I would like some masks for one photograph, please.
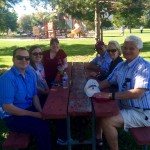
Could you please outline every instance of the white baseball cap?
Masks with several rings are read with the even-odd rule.
[[[100,92],[99,88],[99,84],[96,80],[92,79],[89,79],[86,84],[84,88],[84,90],[86,94],[88,97],[92,97],[95,93],[99,93]]]

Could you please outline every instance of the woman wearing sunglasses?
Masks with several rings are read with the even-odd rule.
[[[45,73],[44,68],[42,62],[43,54],[41,48],[39,46],[33,45],[35,46],[30,47],[29,51],[30,57],[30,65],[32,68],[36,76],[37,81],[37,85],[38,95],[40,99],[41,104],[42,108],[44,104],[46,99],[49,92],[49,88],[45,79]]]
[[[96,76],[98,79],[103,80],[107,78],[110,73],[111,75],[111,73],[117,65],[119,63],[123,61],[123,59],[121,57],[121,48],[118,42],[116,41],[112,41],[114,40],[110,41],[109,42],[107,48],[107,52],[109,56],[112,60],[110,64],[108,73],[106,74],[104,74],[98,73]]]

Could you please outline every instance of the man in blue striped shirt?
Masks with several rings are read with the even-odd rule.
[[[42,111],[37,94],[36,87],[36,82],[35,77],[32,71],[28,68],[29,62],[29,55],[28,51],[24,48],[20,47],[20,48],[15,49],[13,53],[13,67],[2,75],[0,78],[0,116],[4,121],[7,127],[11,130],[17,132],[22,132],[30,133],[35,139],[37,143],[38,147],[39,150],[51,150],[50,136],[50,132],[46,121],[42,119],[42,116],[41,111]]]
[[[97,55],[89,64],[88,68],[92,69],[92,70],[101,72],[102,73],[108,73],[110,64],[112,60],[109,56],[107,52],[106,51],[106,47],[104,43],[105,42],[99,41],[95,44],[95,49],[97,53]]]
[[[117,84],[119,88],[119,92],[107,93],[102,92],[94,94],[94,97],[99,98],[108,98],[113,99],[118,101],[120,108],[120,112],[118,115],[110,117],[105,118],[101,118],[99,121],[99,131],[98,135],[101,136],[100,133],[101,135],[100,128],[103,131],[111,150],[118,150],[118,137],[117,128],[122,127],[126,130],[129,128],[145,126],[150,126],[150,71],[150,63],[139,56],[140,51],[142,50],[143,46],[142,40],[139,37],[131,35],[133,36],[130,36],[125,39],[122,52],[123,52],[123,56],[127,60],[117,65],[113,72],[109,75],[107,79],[100,83],[100,89],[102,89],[108,87],[112,84]]]

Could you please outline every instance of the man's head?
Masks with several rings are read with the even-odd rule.
[[[143,43],[141,39],[142,38],[140,38],[136,36],[132,35],[128,37],[126,37],[126,38],[123,45],[123,51],[122,49],[123,55],[126,59],[128,61],[126,62],[131,62],[133,60],[138,56],[140,51],[143,47]]]
[[[24,71],[28,66],[29,65],[29,61],[30,57],[29,58],[29,53],[25,48],[21,47],[16,49],[13,51],[13,60],[14,66],[16,66],[20,71]]]
[[[98,54],[103,55],[104,54],[106,50],[104,42],[100,41],[98,41],[95,45],[95,50],[96,50]]]

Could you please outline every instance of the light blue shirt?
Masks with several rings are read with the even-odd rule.
[[[132,61],[133,62],[127,63],[126,61],[119,63],[112,73],[108,76],[107,80],[112,83],[114,84],[118,84],[119,90],[119,92],[137,88],[142,88],[146,89],[145,93],[139,98],[133,99],[124,100],[120,100],[121,105],[122,107],[127,106],[131,107],[148,108],[149,110],[150,106],[150,63],[139,56]]]
[[[10,114],[5,113],[2,108],[2,105],[5,104],[12,104],[20,108],[25,109],[31,106],[32,104],[32,99],[34,95],[37,95],[36,85],[36,81],[35,77],[33,73],[29,68],[27,70],[26,68],[25,76],[22,76],[22,75],[19,71],[14,65],[10,70],[4,73],[0,78],[0,109],[1,107],[0,116],[2,118],[9,116]]]
[[[29,67],[33,72],[36,78],[36,82],[38,86],[44,90],[46,90],[46,88],[44,82],[46,82],[45,77],[44,67],[43,67],[42,63],[38,63],[37,70],[35,70],[30,64]]]
[[[99,66],[102,71],[103,72],[107,73],[109,71],[109,67],[112,60],[108,55],[108,54],[106,51],[103,56],[98,55],[89,63],[92,63],[98,66]]]

